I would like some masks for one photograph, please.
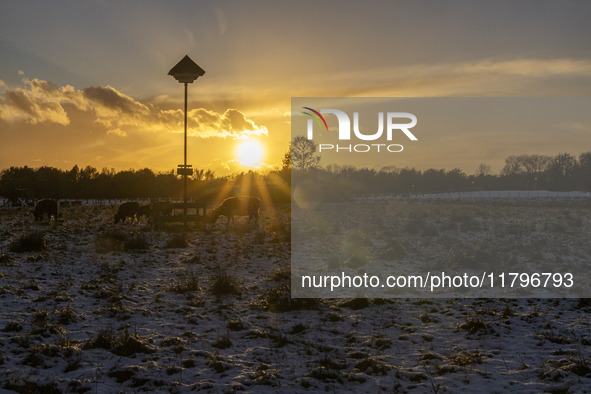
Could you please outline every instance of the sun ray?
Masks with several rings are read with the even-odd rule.
[[[291,192],[291,188],[289,184],[279,175],[275,173],[270,173],[269,176],[270,179],[273,183],[279,190],[289,196]]]
[[[233,190],[236,183],[236,179],[235,178],[223,183],[216,197],[213,202],[214,204],[212,208],[216,207],[222,201],[226,198],[232,195],[232,190]]]
[[[251,194],[251,188],[252,178],[254,174],[250,172],[249,173],[243,174],[239,177],[241,181],[239,191],[239,195],[246,196],[250,196]]]
[[[258,175],[255,179],[256,188],[257,188],[259,196],[261,199],[263,207],[269,212],[269,216],[273,219],[275,218],[275,210],[274,205],[272,200],[266,183],[264,178]]]

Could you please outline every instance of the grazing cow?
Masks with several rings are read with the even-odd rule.
[[[147,204],[143,204],[139,205],[136,215],[137,215],[138,223],[142,216],[144,216],[149,220],[152,215],[152,208],[150,203],[145,203]]]
[[[127,218],[130,218],[132,223],[138,212],[139,206],[139,202],[123,202],[118,208],[118,210],[114,217],[114,223],[117,224],[120,220],[124,223]]]
[[[215,223],[220,216],[228,216],[228,224],[234,221],[234,216],[244,216],[248,215],[248,221],[254,219],[256,224],[258,219],[261,201],[258,197],[240,196],[236,197],[231,197],[227,198],[215,209],[206,216],[205,223]]]
[[[42,221],[45,214],[48,216],[49,221],[53,215],[55,221],[57,221],[59,210],[58,202],[54,200],[50,199],[40,199],[35,205],[33,213],[35,221]]]
[[[173,212],[173,206],[171,202],[169,201],[158,201],[160,202],[156,202],[152,203],[151,209],[153,217],[154,216],[171,216]]]

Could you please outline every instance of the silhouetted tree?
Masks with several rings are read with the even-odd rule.
[[[320,157],[316,152],[316,145],[313,141],[301,136],[293,138],[291,145],[291,164],[295,169],[302,170],[307,170],[319,167]]]
[[[583,191],[591,191],[591,152],[585,152],[580,155],[578,161],[578,165],[573,175],[573,181],[575,185]]]
[[[290,142],[288,150],[284,155],[283,159],[282,160],[282,170],[287,170],[291,169],[291,154],[292,147],[291,142]]]
[[[492,168],[488,165],[484,163],[480,163],[477,168],[476,173],[476,175],[482,177],[488,175],[490,175],[492,172]]]

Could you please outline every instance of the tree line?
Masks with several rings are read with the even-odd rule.
[[[0,196],[12,200],[33,200],[41,198],[66,199],[179,199],[183,197],[184,180],[173,172],[157,173],[148,168],[133,170],[116,171],[112,169],[104,168],[100,171],[90,165],[80,169],[76,164],[71,170],[64,170],[47,166],[32,168],[27,166],[6,168],[0,172]],[[192,176],[188,177],[187,184],[188,198],[193,199],[214,199],[225,184],[231,183],[230,192],[257,195],[261,193],[256,188],[266,189],[267,193],[276,194],[278,187],[270,182],[269,174],[264,176],[253,172],[242,173],[231,176],[217,177],[212,170],[196,169]],[[277,172],[285,179],[286,170]],[[279,196],[271,195],[272,198],[279,199]]]
[[[491,174],[489,166],[481,164],[475,173],[470,175],[457,168],[451,170],[435,169],[419,170],[412,168],[375,170],[371,169],[355,169],[347,167],[329,166],[321,171],[336,175],[341,182],[346,181],[350,188],[357,188],[357,193],[366,190],[370,193],[434,193],[464,191],[517,190],[583,191],[591,191],[591,152],[586,152],[577,157],[566,153],[562,153],[555,156],[534,155],[513,155],[506,158],[504,167],[499,174]]]
[[[318,185],[323,185],[323,190],[331,190],[334,195],[346,192],[355,194],[372,193],[430,193],[490,190],[540,190],[563,191],[591,191],[591,152],[585,152],[577,157],[567,153],[561,153],[554,156],[535,154],[511,155],[506,158],[504,167],[499,174],[493,174],[489,165],[481,163],[474,174],[467,174],[459,168],[450,170],[436,169],[418,170],[414,168],[392,168],[372,169],[333,165],[321,166],[316,144],[303,136],[293,138],[288,152],[283,160],[284,166],[293,166],[297,182],[302,180],[317,181]]]
[[[418,170],[413,168],[393,168],[373,169],[331,165],[321,168],[318,156],[314,154],[301,154],[302,148],[293,144],[283,158],[283,169],[265,174],[251,172],[222,177],[218,177],[210,170],[197,170],[188,180],[188,196],[193,199],[210,198],[229,183],[236,194],[261,195],[261,188],[275,200],[288,201],[292,173],[299,180],[315,181],[324,188],[335,193],[359,194],[372,193],[429,193],[488,190],[520,190],[591,191],[591,152],[584,153],[577,157],[563,152],[555,156],[537,155],[513,155],[506,158],[504,167],[499,174],[492,174],[489,166],[481,163],[475,174],[469,175],[457,168],[449,170],[439,169]],[[148,168],[118,171],[104,168],[100,171],[90,165],[80,169],[76,164],[72,169],[66,170],[45,166],[37,168],[23,167],[11,167],[0,172],[0,196],[9,199],[33,199],[44,198],[67,199],[161,199],[180,198],[183,194],[183,180],[173,172],[156,173]]]

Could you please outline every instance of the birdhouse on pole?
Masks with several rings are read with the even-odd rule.
[[[191,176],[193,173],[192,165],[187,164],[187,87],[189,83],[193,83],[197,78],[204,75],[205,71],[199,66],[187,55],[171,69],[168,74],[172,76],[180,83],[184,83],[184,163],[178,165],[177,174],[183,177],[183,197],[184,213],[183,215],[185,228],[187,223],[187,176]]]
[[[205,71],[198,65],[187,55],[183,59],[176,64],[167,74],[172,76],[180,83],[192,83],[199,77],[204,75]]]

